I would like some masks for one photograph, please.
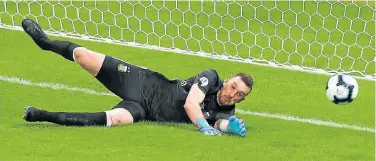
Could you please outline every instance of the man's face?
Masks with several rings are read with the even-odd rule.
[[[219,90],[218,95],[218,103],[221,105],[233,105],[236,103],[238,103],[244,100],[245,98],[251,90],[241,79],[241,78],[237,76],[230,79],[224,81],[223,87]]]

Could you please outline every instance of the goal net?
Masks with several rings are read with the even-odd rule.
[[[264,2],[252,1],[131,1],[105,1],[0,1],[0,27],[19,30],[22,19],[26,17],[36,20],[50,33],[108,42],[174,52],[236,61],[255,64],[330,74],[340,72],[349,73],[357,77],[375,80],[375,5],[373,1],[268,1]]]

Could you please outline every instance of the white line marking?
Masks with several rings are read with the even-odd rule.
[[[236,112],[240,114],[243,114],[261,116],[271,118],[275,118],[284,120],[301,122],[310,124],[327,126],[332,127],[342,128],[369,132],[376,133],[376,129],[365,127],[354,125],[350,125],[332,122],[333,121],[324,121],[313,119],[307,119],[294,116],[290,116],[279,114],[273,114],[258,112],[244,111],[246,110],[237,109]],[[117,96],[112,93],[106,92],[101,92],[95,91],[91,89],[77,87],[73,87],[61,84],[51,83],[43,83],[33,82],[21,78],[4,76],[0,76],[0,81],[8,82],[25,85],[34,86],[45,88],[47,88],[57,90],[63,90],[81,92],[95,95],[108,96]]]
[[[280,114],[272,114],[260,112],[254,112],[237,109],[236,112],[242,114],[253,115],[266,117],[271,118],[275,118],[284,120],[301,122],[306,123],[325,126],[342,128],[351,129],[361,131],[373,132],[374,134],[376,131],[376,129],[369,128],[367,127],[363,127],[355,125],[350,125],[338,123],[330,121],[325,121],[314,119],[307,119],[294,116],[288,116]]]
[[[20,78],[14,77],[0,76],[0,81],[4,81],[14,83],[25,85],[42,87],[44,88],[48,88],[56,90],[64,90],[73,91],[77,91],[90,94],[96,95],[115,96],[117,96],[112,93],[106,92],[101,92],[95,91],[91,89],[75,87],[71,87],[66,85],[61,84],[47,83],[36,83]]]

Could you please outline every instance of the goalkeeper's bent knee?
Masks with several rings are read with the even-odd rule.
[[[109,126],[124,125],[128,124],[132,124],[134,121],[133,117],[129,111],[123,108],[118,108],[114,109],[111,110],[107,111],[106,110],[107,124],[105,125]]]

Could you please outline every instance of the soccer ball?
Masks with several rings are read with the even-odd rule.
[[[336,104],[347,104],[352,102],[356,97],[358,93],[358,84],[356,80],[356,79],[349,75],[345,74],[337,74],[331,77],[330,77],[327,83],[326,88],[326,94],[329,100]]]

